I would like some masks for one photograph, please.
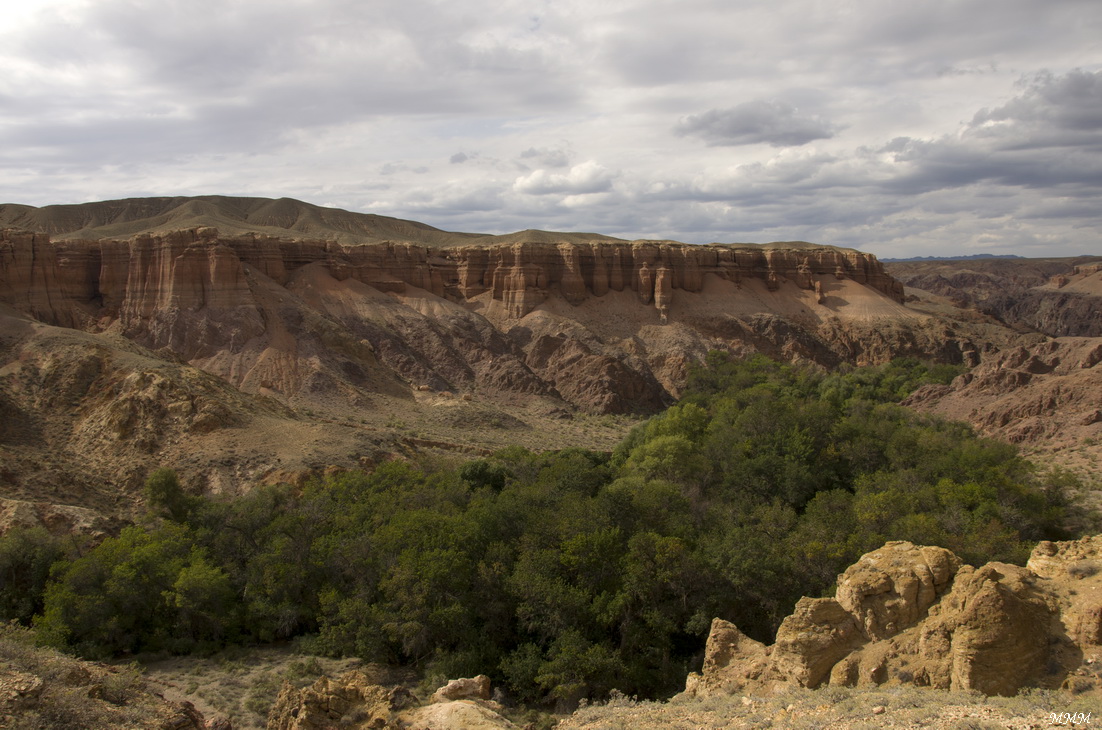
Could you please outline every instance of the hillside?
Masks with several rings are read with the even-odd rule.
[[[429,246],[453,245],[479,236],[475,234],[448,233],[421,223],[318,206],[287,198],[278,199],[217,196],[138,198],[77,204],[36,207],[14,204],[0,205],[0,228],[13,228],[49,234],[54,240],[98,240],[106,238],[127,238],[144,234],[152,235],[200,227],[217,227],[226,234],[257,233],[271,236],[304,237],[348,243],[360,243],[393,240],[416,242]]]
[[[979,310],[1014,328],[1039,332],[1052,337],[1073,336],[1102,337],[1102,256],[1083,256],[1068,258],[1008,259],[996,258],[947,261],[940,260],[885,263],[885,269],[912,290],[913,297],[932,296],[945,298],[957,307]]]

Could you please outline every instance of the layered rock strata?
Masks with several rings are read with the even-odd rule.
[[[462,303],[489,291],[512,319],[524,318],[554,290],[574,306],[591,297],[629,289],[661,312],[669,312],[678,291],[701,292],[707,275],[736,283],[753,278],[764,282],[772,291],[787,281],[812,292],[823,278],[846,279],[871,287],[894,301],[903,302],[902,285],[887,274],[874,256],[857,251],[804,245],[792,248],[728,245],[695,246],[671,242],[521,243],[436,249],[413,243],[344,245],[331,241],[300,241],[256,235],[220,236],[214,228],[198,228],[157,236],[143,235],[127,240],[51,241],[47,235],[6,229],[0,233],[0,298],[50,324],[83,327],[103,319],[122,320],[127,331],[139,331],[161,312],[205,306],[245,321],[245,333],[255,331],[261,324],[258,313],[249,307],[247,272],[251,269],[286,287],[296,269],[319,262],[335,280],[355,279],[380,291],[401,293],[410,286]]]
[[[676,396],[690,362],[717,348],[834,365],[844,361],[864,363],[948,347],[939,357],[958,360],[960,347],[942,331],[915,333],[925,322],[900,304],[903,289],[870,254],[805,244],[691,246],[672,242],[554,240],[551,234],[487,244],[437,248],[414,242],[347,244],[324,240],[288,240],[257,234],[226,236],[209,227],[122,239],[51,241],[47,235],[10,230],[0,231],[0,301],[44,323],[87,331],[117,333],[148,348],[169,353],[249,391],[288,397],[332,394],[349,401],[380,391],[397,397],[409,385],[436,391],[557,397],[595,413],[653,411]]]
[[[712,624],[702,673],[689,675],[685,691],[692,696],[769,691],[787,686],[863,686],[912,684],[940,689],[973,690],[990,695],[1011,695],[1026,686],[1070,689],[1076,692],[1102,692],[1102,680],[1095,666],[1102,657],[1102,535],[1076,541],[1038,544],[1026,568],[997,562],[973,569],[947,550],[894,541],[863,557],[838,578],[836,598],[800,599],[793,614],[782,622],[773,645],[766,646],[743,635],[734,625],[717,618]]]

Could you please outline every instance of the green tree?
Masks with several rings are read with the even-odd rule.
[[[157,516],[179,523],[186,523],[198,505],[198,500],[186,494],[179,482],[176,472],[169,468],[159,468],[150,474],[145,483],[145,498],[150,511]]]
[[[58,561],[75,555],[77,548],[75,539],[54,536],[42,527],[13,527],[0,537],[0,621],[16,620],[24,624],[29,624],[33,616],[42,611],[44,595],[51,568]]]

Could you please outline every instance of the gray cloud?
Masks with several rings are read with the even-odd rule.
[[[676,127],[676,133],[682,136],[694,136],[702,138],[711,146],[733,146],[765,143],[774,147],[797,146],[821,139],[830,139],[835,133],[833,126],[819,117],[802,113],[793,106],[783,102],[766,100],[756,100],[742,103],[730,108],[712,110],[685,118]]]
[[[1102,177],[1101,5],[1094,0],[939,0],[915,9],[884,0],[847,5],[808,1],[640,0],[621,5],[477,0],[452,5],[413,0],[243,0],[230,4],[206,0],[43,0],[43,12],[14,10],[0,24],[0,200],[41,205],[134,195],[227,193],[294,197],[409,218],[452,229],[497,232],[535,227],[707,242],[804,238],[898,254],[1020,246],[1022,252],[1096,252],[1102,215],[1097,209]]]
[[[538,148],[530,147],[520,153],[520,159],[534,162],[544,167],[555,168],[565,167],[569,165],[569,157],[567,153],[560,149]]]

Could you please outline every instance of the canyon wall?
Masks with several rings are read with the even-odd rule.
[[[347,401],[364,392],[390,392],[412,384],[437,391],[553,397],[595,413],[652,412],[677,395],[691,363],[715,348],[832,365],[883,361],[899,354],[931,353],[951,360],[960,356],[941,331],[915,337],[920,318],[902,306],[902,288],[869,253],[804,244],[694,246],[672,242],[632,242],[533,232],[440,249],[420,242],[345,243],[270,237],[259,233],[224,235],[209,226],[158,234],[141,234],[126,240],[51,240],[47,235],[10,229],[0,232],[0,301],[47,324],[91,332],[113,332],[154,351],[165,350],[246,390],[290,397],[306,392],[336,392]]]
[[[382,291],[401,293],[411,286],[454,301],[463,302],[489,292],[511,318],[521,319],[555,291],[572,305],[614,291],[632,290],[645,303],[666,314],[675,304],[677,291],[701,292],[707,274],[738,284],[747,280],[761,280],[771,291],[788,281],[803,289],[816,292],[823,279],[850,280],[874,289],[895,302],[903,302],[902,285],[886,273],[874,256],[857,251],[802,245],[792,248],[725,245],[696,246],[672,242],[530,242],[437,249],[414,243],[342,244],[331,241],[289,240],[251,234],[223,237],[213,228],[196,228],[158,236],[142,235],[128,240],[52,241],[45,235],[7,229],[0,233],[0,299],[50,324],[88,327],[100,320],[121,320],[129,332],[165,309],[206,307],[225,310],[248,305],[249,295],[244,273],[249,266],[283,286],[298,268],[317,262],[336,280],[354,279]]]

